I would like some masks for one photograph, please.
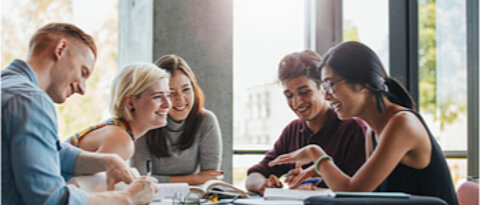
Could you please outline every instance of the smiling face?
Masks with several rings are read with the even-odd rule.
[[[191,111],[195,101],[195,95],[193,87],[191,82],[187,75],[185,75],[181,70],[176,70],[170,79],[170,83],[169,84],[170,88],[172,105],[172,109],[170,109],[169,115],[172,119],[176,121],[180,121],[185,120]]]
[[[52,72],[52,81],[47,87],[45,91],[55,103],[62,103],[66,101],[66,99],[76,93],[83,95],[85,93],[86,85],[85,86],[86,81],[93,71],[95,62],[95,58],[91,49],[87,46],[75,41],[66,41],[66,47],[63,54],[59,57],[54,66]]]
[[[347,119],[358,116],[362,111],[366,100],[365,96],[365,88],[358,84],[349,84],[344,80],[340,80],[342,78],[334,73],[329,67],[324,67],[321,71],[322,81],[324,84],[328,84],[332,82],[338,82],[331,86],[332,94],[324,91],[325,99],[335,111],[340,119]]]
[[[328,109],[328,105],[324,99],[321,91],[318,87],[315,81],[304,76],[300,76],[295,78],[289,79],[283,82],[284,94],[287,100],[289,106],[295,113],[299,118],[300,120],[308,122],[317,119],[321,115],[325,114]]]
[[[169,95],[170,91],[169,92],[168,79],[166,78],[161,78],[154,83],[143,92],[142,93],[139,98],[133,97],[132,103],[135,110],[132,117],[134,121],[141,121],[141,124],[145,125],[149,125],[150,129],[166,126],[167,122],[167,118],[168,112],[171,106],[171,103]]]

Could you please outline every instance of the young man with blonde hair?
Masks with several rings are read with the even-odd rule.
[[[112,154],[101,154],[82,151],[67,144],[61,144],[58,139],[56,113],[53,103],[64,103],[67,98],[76,93],[83,95],[85,91],[85,82],[93,71],[96,57],[96,47],[92,37],[73,25],[64,23],[52,23],[40,28],[33,36],[29,44],[29,50],[26,61],[16,59],[5,69],[1,72],[2,114],[2,204],[145,204],[152,200],[156,190],[153,179],[145,177],[136,180],[127,164],[119,156]],[[74,175],[83,175],[96,173],[100,171],[106,171],[108,188],[113,190],[113,185],[121,180],[130,184],[125,191],[112,191],[88,194],[73,185],[65,183]]]

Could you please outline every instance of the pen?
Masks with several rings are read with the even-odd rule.
[[[146,166],[147,176],[151,176],[151,158],[149,157],[147,157],[146,162]]]
[[[299,186],[309,184],[317,183],[322,181],[322,178],[317,178],[309,180],[308,180],[301,183]]]

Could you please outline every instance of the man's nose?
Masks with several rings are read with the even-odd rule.
[[[81,81],[78,85],[77,83],[76,90],[75,92],[79,93],[80,95],[84,95],[85,93],[86,86],[85,81]]]
[[[298,107],[302,102],[301,96],[294,96],[293,101],[293,107]]]

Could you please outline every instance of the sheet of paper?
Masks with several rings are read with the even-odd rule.
[[[251,198],[247,199],[239,199],[235,200],[234,204],[239,205],[303,205],[303,201],[301,200],[266,200],[263,198]],[[229,202],[230,199],[225,199],[224,201],[222,200],[221,202]]]
[[[81,189],[87,192],[100,192],[107,191],[106,182],[106,172],[100,172],[93,175],[79,176],[72,178],[72,182],[78,186]],[[182,197],[186,196],[189,192],[189,185],[186,183],[158,183],[156,185],[158,190],[156,198],[161,199],[172,198],[176,195],[174,194],[181,195],[177,197]],[[123,182],[118,182],[120,183],[115,184],[114,190],[122,190],[126,189],[128,185]]]
[[[79,176],[73,177],[71,181],[75,184],[81,189],[87,192],[102,192],[107,190],[106,183],[106,173],[104,172],[100,172],[93,175]]]
[[[182,198],[184,198],[189,192],[189,185],[186,183],[158,183],[160,184],[156,184],[158,190],[157,195],[157,197],[164,198],[172,199],[176,196]]]
[[[273,199],[281,200],[281,199],[302,200],[303,200],[311,196],[327,196],[332,191],[329,189],[320,189],[320,188],[313,190],[294,189],[272,188],[266,188],[264,194],[264,198],[268,200]]]

